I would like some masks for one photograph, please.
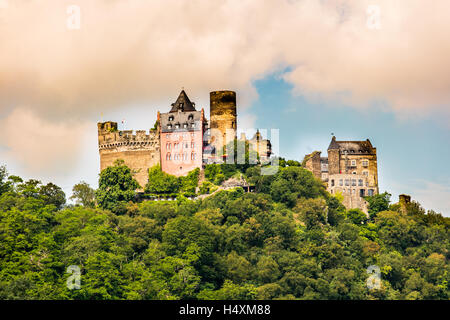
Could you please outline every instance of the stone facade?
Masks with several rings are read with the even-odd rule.
[[[365,141],[338,141],[333,137],[328,148],[328,158],[320,157],[320,152],[316,151],[305,157],[304,164],[305,168],[313,172],[314,175],[326,183],[328,191],[333,194],[340,193],[344,196],[344,205],[348,208],[358,208],[367,213],[367,203],[363,197],[373,195],[379,193],[378,184],[377,157],[376,148],[373,147],[369,139]]]
[[[117,128],[117,123],[109,121],[108,122],[98,123],[98,140],[100,159],[100,169],[101,171],[114,164],[115,161],[119,159],[124,160],[125,164],[134,172],[136,179],[143,190],[148,180],[148,169],[160,162],[160,149],[159,128],[150,130],[148,134],[145,130],[136,131],[134,135],[132,130],[120,131]]]
[[[222,151],[227,144],[235,139],[236,139],[237,127],[237,118],[236,95],[235,91],[214,91],[210,93],[210,123],[209,128],[210,142],[213,147],[216,155],[217,154]]]

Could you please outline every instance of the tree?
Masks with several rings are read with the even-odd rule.
[[[94,207],[95,205],[95,190],[90,187],[86,182],[82,181],[81,182],[75,185],[74,186],[72,190],[73,194],[70,198],[72,200],[76,200],[77,204],[81,204],[82,206],[89,207]]]
[[[40,187],[39,192],[48,204],[56,205],[54,206],[58,209],[61,209],[64,204],[66,203],[66,199],[65,194],[60,187],[59,187],[52,183],[48,183],[48,184]]]
[[[145,191],[151,194],[167,194],[178,193],[180,187],[180,183],[179,179],[175,176],[166,173],[162,171],[160,165],[156,165],[149,169],[149,177],[147,185],[145,187]]]
[[[366,200],[369,204],[368,212],[371,219],[375,218],[378,213],[383,211],[387,211],[389,208],[389,206],[391,194],[384,192],[384,193],[366,197]]]
[[[358,224],[359,225],[363,223],[367,220],[367,218],[366,214],[359,209],[358,209],[354,208],[356,209],[351,209],[347,211],[347,218],[353,222],[354,224]]]
[[[117,160],[114,165],[105,169],[100,173],[99,186],[95,193],[98,205],[102,208],[112,210],[122,202],[128,202],[134,199],[136,193],[136,189],[141,188],[133,176],[130,168],[125,165],[123,160]]]
[[[5,166],[0,166],[0,195],[10,190],[11,184],[9,180],[8,182],[8,173]]]

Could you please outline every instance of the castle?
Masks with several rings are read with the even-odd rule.
[[[237,139],[237,116],[236,93],[232,91],[210,91],[210,122],[206,119],[204,109],[197,110],[194,102],[191,101],[183,89],[167,113],[157,112],[157,120],[153,128],[148,133],[144,130],[138,130],[134,135],[132,130],[119,131],[116,122],[109,121],[98,123],[98,140],[101,170],[113,165],[116,160],[121,159],[133,171],[142,191],[148,181],[148,169],[159,164],[164,172],[181,177],[197,167],[201,169],[208,163],[222,163],[226,156],[228,144]],[[316,151],[304,157],[303,166],[324,182],[330,194],[342,194],[343,204],[348,208],[358,208],[367,213],[367,203],[364,197],[378,194],[377,154],[369,139],[365,141],[339,141],[333,136],[328,149],[328,157],[321,157],[321,151]],[[248,143],[250,149],[257,152],[262,163],[266,162],[272,155],[271,141],[263,138],[258,129],[250,140],[242,133],[239,140]]]
[[[378,184],[377,157],[376,148],[373,147],[369,139],[365,141],[339,141],[333,136],[328,149],[328,157],[321,157],[321,152],[316,151],[306,156],[303,162],[304,167],[309,170],[326,184],[328,191],[332,194],[342,194],[343,198],[343,203],[348,209],[353,208],[358,208],[367,213],[367,201],[363,198],[366,196],[372,196],[379,193]]]
[[[155,165],[160,164],[163,171],[172,175],[181,176],[196,168],[200,168],[209,163],[220,163],[224,160],[222,155],[228,144],[237,138],[237,116],[236,93],[232,91],[214,91],[210,93],[210,122],[206,119],[203,108],[198,112],[195,103],[191,101],[183,89],[167,113],[157,113],[157,120],[154,127],[148,133],[144,130],[138,130],[134,135],[132,130],[119,131],[116,122],[109,121],[98,123],[98,140],[100,159],[100,171],[112,165],[116,160],[121,159],[135,173],[135,177],[143,190],[148,181],[148,169]],[[243,134],[240,139],[247,141],[251,149],[259,153],[261,159],[268,159],[271,154],[271,143],[257,131],[254,137],[248,141]]]

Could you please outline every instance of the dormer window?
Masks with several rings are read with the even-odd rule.
[[[188,126],[187,122],[186,124],[185,122],[183,125],[183,128],[187,128]]]
[[[169,116],[168,120],[171,121],[175,120],[174,119],[174,117],[173,116]]]
[[[176,130],[177,129],[181,126],[180,125],[178,122],[175,126]]]
[[[193,120],[193,116],[191,113],[188,117],[188,120]]]
[[[195,123],[192,123],[191,126],[193,128],[195,128]]]
[[[170,124],[168,124],[168,129],[172,129],[172,125]]]

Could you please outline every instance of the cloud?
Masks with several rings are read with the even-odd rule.
[[[423,206],[428,209],[432,209],[443,214],[445,216],[450,217],[450,180],[447,184],[442,184],[434,182],[426,181],[422,181],[422,187],[414,190],[414,195]]]
[[[296,91],[310,97],[329,98],[341,98],[357,106],[363,106],[373,99],[385,99],[394,109],[402,111],[447,108],[450,102],[450,60],[446,58],[450,55],[450,21],[447,14],[450,9],[449,1],[437,0],[430,3],[418,0],[400,2],[384,0],[374,1],[317,1],[313,0],[293,1],[208,0],[203,1],[163,0],[143,1],[137,0],[105,1],[17,0],[1,9],[0,32],[0,100],[3,108],[11,108],[18,104],[33,107],[42,117],[86,117],[101,110],[118,108],[128,103],[166,99],[183,86],[193,91],[205,92],[222,88],[239,90],[244,106],[257,96],[250,82],[283,66],[292,67],[285,79],[294,84]],[[367,6],[373,3],[379,5],[381,30],[367,28]],[[67,7],[75,3],[80,7],[80,30],[67,29],[68,18]]]
[[[8,160],[11,160],[7,162],[13,164],[21,171],[28,174],[39,174],[39,176],[64,174],[68,172],[68,168],[74,169],[82,153],[84,142],[83,136],[89,129],[89,124],[81,122],[76,122],[54,123],[42,120],[30,111],[22,108],[17,108],[8,117],[0,119],[0,135],[2,138],[1,143],[5,150],[0,153]]]
[[[174,100],[181,87],[194,94],[207,93],[196,101],[205,101],[210,90],[230,89],[237,91],[240,111],[258,97],[252,81],[289,67],[283,78],[294,85],[294,92],[312,99],[341,100],[355,107],[368,107],[373,100],[382,101],[399,114],[438,114],[440,119],[450,119],[450,59],[450,21],[448,17],[450,3],[445,0],[436,0],[430,3],[419,0],[400,1],[378,0],[343,1],[291,0],[151,0],[98,0],[2,0],[0,11],[0,116],[8,126],[1,129],[4,134],[0,139],[0,144],[10,147],[10,156],[16,155],[21,163],[29,162],[29,167],[41,170],[45,167],[43,153],[36,154],[19,148],[17,143],[25,143],[32,150],[39,151],[38,147],[29,143],[27,137],[67,165],[73,162],[68,155],[53,148],[65,136],[76,145],[67,128],[72,124],[79,133],[84,130],[82,123],[95,120],[101,112],[116,112],[131,105],[148,105],[148,109],[163,110]],[[38,134],[46,137],[45,142],[34,140],[32,132],[20,133],[14,125],[16,119],[23,119],[41,130]],[[367,28],[369,3],[380,7],[380,30]],[[67,12],[68,7],[75,4],[80,8],[80,29],[67,28],[73,21],[74,11]],[[51,138],[56,133],[61,136]]]

